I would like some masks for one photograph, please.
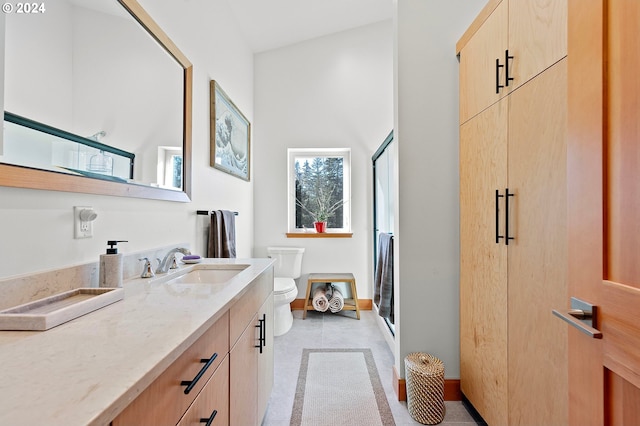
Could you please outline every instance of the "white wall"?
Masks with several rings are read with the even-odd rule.
[[[396,33],[394,66],[395,132],[398,167],[398,188],[399,200],[396,213],[395,269],[396,332],[396,371],[404,378],[404,357],[411,352],[428,352],[441,359],[445,366],[445,378],[459,378],[459,240],[458,113],[458,64],[455,54],[455,44],[486,2],[482,0],[454,0],[443,2],[416,0],[401,0],[396,2],[395,19]]]
[[[182,124],[183,70],[132,17],[123,17],[75,6],[73,10],[73,128],[69,130],[76,134],[88,136],[101,131],[107,132],[100,142],[135,154],[134,179],[145,184],[157,183],[158,146],[182,147]]]
[[[72,59],[73,55],[72,46],[73,37],[72,32],[71,7],[64,1],[57,7],[53,8],[45,14],[6,14],[6,32],[10,41],[5,50],[5,62],[7,66],[5,94],[5,104],[8,111],[65,129],[70,129],[72,121],[71,93],[73,84]]]
[[[238,33],[233,18],[225,0],[196,0],[168,2],[139,0],[143,6],[194,65],[193,104],[193,186],[191,203],[179,203],[0,187],[0,278],[95,261],[104,250],[108,239],[130,240],[128,244],[120,244],[120,251],[126,253],[186,242],[196,251],[203,255],[204,241],[202,231],[206,218],[195,214],[196,209],[231,209],[240,213],[237,219],[237,244],[239,257],[251,257],[253,242],[253,182],[246,182],[209,167],[209,79],[216,79],[250,121],[253,117],[253,54]],[[73,208],[76,204],[93,206],[98,214],[92,239],[73,240]]]
[[[392,22],[386,21],[258,54],[255,59],[255,117],[253,155],[260,160],[254,166],[255,188],[255,256],[266,256],[266,247],[271,245],[305,247],[298,298],[304,298],[306,289],[305,274],[313,272],[353,272],[356,278],[358,297],[372,299],[372,173],[371,156],[389,133],[393,125],[392,86]],[[353,239],[302,238],[287,239],[287,148],[324,148],[351,147],[351,190],[352,194],[351,205]]]

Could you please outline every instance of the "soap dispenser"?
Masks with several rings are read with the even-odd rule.
[[[128,242],[123,240],[116,241],[110,239],[107,243],[108,247],[105,254],[100,255],[99,278],[99,287],[113,288],[116,287],[122,287],[123,275],[123,255],[117,251],[117,243],[122,242]]]

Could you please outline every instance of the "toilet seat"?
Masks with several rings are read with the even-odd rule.
[[[275,277],[274,280],[274,294],[283,294],[288,292],[296,288],[296,284],[293,278]]]

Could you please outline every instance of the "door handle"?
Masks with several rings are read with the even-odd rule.
[[[602,339],[602,333],[594,327],[594,321],[596,317],[596,312],[597,306],[593,305],[572,296],[571,301],[571,309],[567,310],[552,310],[553,314],[589,336],[596,339]]]

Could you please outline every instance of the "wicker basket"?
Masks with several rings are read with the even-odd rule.
[[[429,354],[423,353],[411,353],[405,357],[405,371],[407,394],[407,402],[408,410],[413,419],[418,422],[424,424],[437,424],[443,421],[445,412],[444,399],[444,365],[441,360]]]

